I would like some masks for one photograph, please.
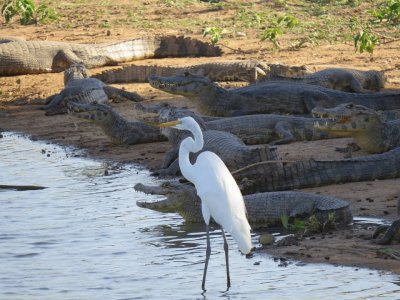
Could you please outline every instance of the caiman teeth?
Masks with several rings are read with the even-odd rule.
[[[313,114],[312,112],[313,117],[318,118],[328,118],[329,116],[325,113],[318,112],[314,112]]]
[[[321,128],[326,128],[330,126],[328,125],[330,125],[336,121],[336,118],[324,118],[326,119],[316,120],[314,122],[314,127]]]
[[[346,123],[350,118],[351,117],[343,116],[341,117],[340,118],[338,122],[339,123]]]
[[[159,88],[166,88],[170,87],[170,88],[182,86],[186,85],[186,83],[177,83],[163,82],[159,80],[157,80],[153,82],[153,85]]]

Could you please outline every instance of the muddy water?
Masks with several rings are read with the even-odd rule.
[[[154,197],[134,192],[133,187],[135,183],[158,183],[146,170],[130,165],[120,166],[78,157],[79,152],[29,140],[12,134],[5,134],[0,140],[0,184],[47,186],[42,190],[24,191],[0,190],[0,299],[203,299],[200,288],[205,250],[205,240],[202,227],[189,227],[184,225],[181,218],[174,214],[163,214],[139,208],[135,204],[135,200]],[[230,240],[230,253],[232,288],[226,293],[224,256],[221,236],[217,230],[212,233],[212,253],[208,272],[206,297],[210,299],[218,297],[234,299],[396,299],[400,293],[399,276],[370,270],[345,267],[336,267],[324,264],[307,264],[293,263],[281,268],[270,256],[258,254],[248,260],[237,251],[234,243]]]

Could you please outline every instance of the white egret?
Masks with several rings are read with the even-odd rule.
[[[237,243],[240,250],[243,254],[248,254],[252,247],[251,243],[250,226],[246,217],[246,211],[245,206],[241,192],[235,180],[224,163],[215,153],[207,151],[201,153],[194,164],[191,164],[189,157],[190,152],[199,152],[203,147],[203,135],[200,127],[192,117],[185,117],[177,120],[160,124],[159,127],[170,127],[182,130],[187,130],[191,132],[194,138],[188,137],[181,142],[179,150],[179,164],[181,172],[185,178],[193,183],[202,202],[202,213],[206,225],[207,243],[206,257],[203,275],[202,288],[205,292],[205,284],[206,276],[211,249],[210,245],[209,228],[210,216],[220,225],[224,241],[224,247],[226,264],[227,282],[228,290],[230,285],[228,250],[228,246],[224,230],[230,233]]]

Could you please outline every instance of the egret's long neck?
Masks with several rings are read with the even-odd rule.
[[[191,137],[184,139],[181,143],[179,150],[179,165],[183,176],[190,181],[192,181],[192,176],[193,172],[191,172],[193,166],[190,161],[189,156],[190,152],[195,153],[199,151],[203,148],[203,136],[200,128],[197,123],[189,130],[192,132],[194,139]]]

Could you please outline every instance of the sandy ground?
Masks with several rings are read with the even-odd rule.
[[[85,150],[88,156],[126,163],[135,162],[154,170],[158,168],[164,153],[169,147],[167,143],[147,144],[128,146],[116,146],[110,143],[98,127],[82,121],[75,120],[78,125],[76,130],[72,119],[65,115],[47,117],[39,109],[47,97],[61,90],[63,86],[63,73],[27,75],[0,78],[0,130],[28,133],[34,139],[44,140],[63,145],[72,145]],[[242,37],[227,41],[230,47],[245,50],[245,52],[235,52],[226,48],[222,58],[191,58],[148,60],[136,62],[142,64],[178,65],[218,60],[241,59],[258,59],[270,63],[277,62],[296,65],[305,64],[313,71],[332,66],[341,66],[365,69],[387,70],[389,80],[388,89],[400,89],[400,42],[392,43],[375,51],[373,59],[368,55],[355,53],[351,44],[323,45],[303,48],[298,51],[262,51],[258,40],[250,37]],[[300,241],[298,246],[279,247],[271,246],[262,250],[277,256],[295,258],[310,262],[323,262],[372,268],[400,272],[400,262],[395,258],[400,252],[400,244],[381,246],[371,244],[370,237],[375,228],[371,226],[357,226],[323,235],[318,235]],[[400,190],[400,179],[391,179],[320,187],[305,190],[339,197],[350,201],[354,216],[375,217],[391,221],[397,219],[396,206]],[[53,26],[24,27],[15,23],[10,25],[0,24],[0,35],[22,36],[28,39],[38,39],[61,40],[75,42],[99,42],[125,39],[144,33],[131,29],[116,28],[108,35],[106,30],[93,26],[75,28],[73,31],[64,31]],[[331,158],[342,158],[343,154],[334,151],[334,146],[345,146],[350,140],[344,139],[309,142],[298,142],[277,147],[283,159]],[[114,85],[140,94],[146,99],[145,103],[155,103],[161,101],[166,101],[179,106],[185,105],[194,108],[187,100],[179,96],[172,96],[154,89],[147,84],[128,84]],[[147,117],[140,111],[134,110],[134,103],[112,104],[115,109],[129,119]],[[93,75],[111,67],[105,67],[91,70]],[[202,39],[200,34],[190,36]],[[361,152],[354,155],[366,155]]]

